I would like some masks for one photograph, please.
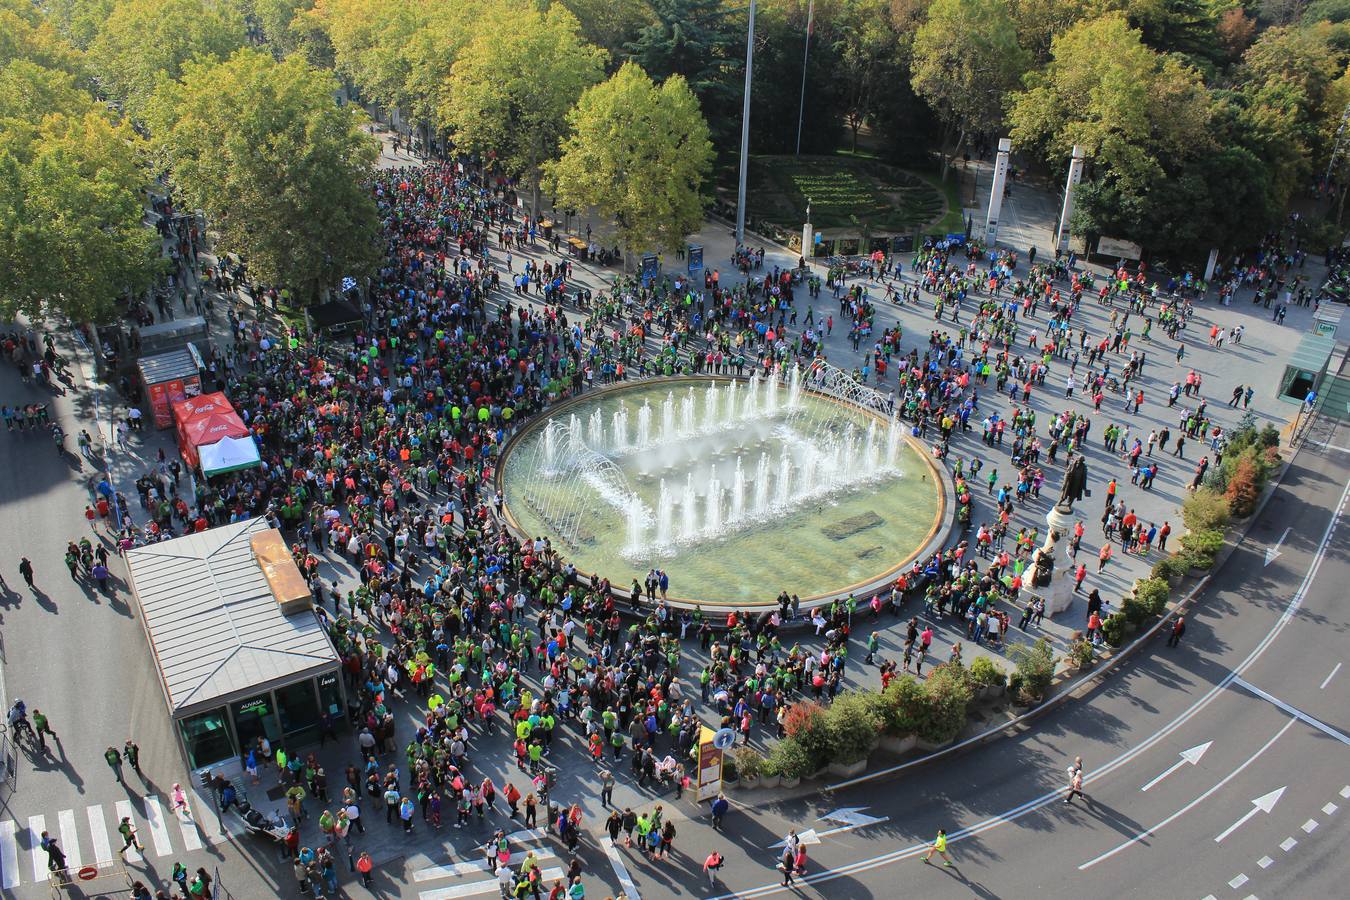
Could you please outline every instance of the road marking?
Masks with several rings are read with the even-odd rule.
[[[1214,742],[1209,741],[1195,747],[1183,751],[1179,754],[1181,759],[1170,766],[1160,774],[1146,784],[1142,786],[1140,790],[1145,792],[1176,771],[1182,766],[1188,763],[1195,766]]]
[[[1142,831],[1116,847],[1078,866],[1079,871],[1085,870],[1101,862],[1130,847],[1144,838],[1153,834],[1181,816],[1216,792],[1244,770],[1267,750],[1294,725],[1295,720],[1291,719],[1255,753],[1211,788],[1173,814],[1152,827]]]
[[[1286,528],[1279,539],[1269,548],[1265,552],[1263,567],[1267,567],[1282,554],[1281,546],[1292,530],[1292,526]]]
[[[1215,842],[1221,842],[1228,836],[1244,824],[1259,812],[1269,813],[1288,787],[1284,786],[1252,800],[1253,807],[1215,838]]]
[[[1321,684],[1319,689],[1325,689],[1329,683],[1342,667],[1342,663],[1338,662]]]
[[[1248,882],[1249,878],[1244,873],[1240,873],[1228,882],[1229,886],[1235,890],[1240,888]]]
[[[116,818],[119,829],[122,818],[130,818],[133,826],[135,822],[135,812],[130,801],[124,800],[115,801]],[[143,856],[133,845],[120,854],[124,860],[135,862],[142,862]],[[119,830],[119,839],[121,835]],[[139,839],[139,835],[135,836]]]
[[[29,842],[34,881],[40,882],[46,877],[47,867],[47,855],[41,847],[42,832],[46,830],[45,816],[38,815],[29,818]]]
[[[1292,850],[1298,843],[1298,841],[1291,837],[1287,837],[1279,846],[1286,853]]]
[[[1322,808],[1322,812],[1327,815],[1331,815],[1337,812],[1339,808],[1337,804],[1329,802]]]
[[[60,834],[60,847],[65,853],[68,865],[71,869],[78,870],[82,865],[79,844],[79,837],[76,827],[75,814],[73,808],[58,812],[58,823]]]
[[[1318,826],[1318,822],[1313,819],[1308,819],[1301,827],[1305,833],[1312,833]]]
[[[17,825],[13,820],[2,820],[0,824],[0,888],[9,889],[16,887],[20,884],[18,869],[18,850],[16,838]]]
[[[199,826],[191,811],[190,800],[189,805],[185,814],[181,812],[174,812],[175,816],[178,820],[179,828],[183,839],[185,852],[190,852],[202,849],[203,843]]]
[[[102,805],[97,804],[86,807],[94,853],[93,860],[97,863],[110,862],[114,856],[110,843]]]
[[[1090,783],[1125,765],[1175,731],[1200,712],[1220,694],[1237,674],[1250,668],[1264,653],[1299,611],[1324,559],[1350,492],[1350,480],[1347,480],[1300,586],[1286,605],[1280,617],[1264,637],[1240,664],[1185,711],[1134,747],[1122,753],[1085,778],[1085,783]],[[874,856],[798,879],[798,883],[816,884],[866,871],[920,855],[929,849],[929,844],[925,842]],[[1009,810],[948,834],[949,843],[977,835],[1004,824],[1015,821],[1056,801],[1063,802],[1063,789],[1057,788]],[[745,900],[779,892],[782,884],[778,881],[712,897],[707,900]],[[833,790],[884,777],[910,765],[902,764],[828,787]],[[1344,797],[1350,798],[1350,785],[1346,785]]]
[[[1298,719],[1337,739],[1346,745],[1350,745],[1350,736],[1346,735],[1295,707],[1279,699],[1239,677],[1234,677],[1233,683],[1278,707]]]
[[[413,879],[416,883],[440,878],[490,873],[494,870],[485,858],[480,860],[430,867],[418,870],[413,873]],[[534,850],[536,859],[543,861],[557,858],[557,853],[544,847]],[[510,854],[507,865],[515,868],[527,857],[529,851],[521,851]]]
[[[157,796],[147,796],[145,800],[145,817],[150,830],[155,850],[157,856],[161,857],[171,854],[173,850],[167,826],[165,821],[161,804]]]
[[[426,891],[419,893],[419,900],[455,900],[459,898],[496,892],[500,891],[499,882],[493,878]],[[541,869],[541,883],[563,878],[564,872],[562,868]]]
[[[1269,856],[1262,856],[1257,862],[1258,866],[1263,870],[1269,868],[1275,861]]]
[[[610,842],[603,842],[605,851],[622,889],[626,895],[627,900],[640,900],[640,896],[618,849]]]
[[[1339,793],[1343,799],[1350,799],[1350,784],[1342,788]]]

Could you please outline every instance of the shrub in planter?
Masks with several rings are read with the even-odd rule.
[[[1080,669],[1086,669],[1091,667],[1095,659],[1093,647],[1090,641],[1080,636],[1079,632],[1074,632],[1074,639],[1068,646],[1065,661]]]
[[[917,730],[924,713],[926,695],[923,685],[912,676],[905,675],[890,684],[882,694],[885,712],[882,727],[887,734],[902,737],[914,734]]]
[[[884,700],[879,694],[868,692],[848,692],[837,697],[826,712],[824,723],[827,747],[826,761],[833,763],[850,764],[865,759],[873,749],[884,718]]]
[[[981,687],[1002,687],[1006,681],[1006,676],[999,667],[995,665],[989,657],[981,656],[973,660],[969,669],[969,677],[975,685]]]
[[[1166,581],[1158,578],[1150,578],[1142,581],[1135,587],[1135,597],[1144,607],[1150,615],[1161,615],[1166,609],[1167,602],[1170,598],[1170,590]]]
[[[1024,679],[1021,671],[1014,671],[1008,675],[1008,694],[1015,700],[1022,696],[1024,685]]]
[[[1231,516],[1228,501],[1221,493],[1202,487],[1189,497],[1183,505],[1183,519],[1188,530],[1192,532],[1219,530],[1226,526]]]
[[[819,766],[799,740],[792,737],[787,737],[777,742],[771,750],[766,761],[766,766],[776,771],[785,779],[799,779],[817,770]]]
[[[1180,578],[1185,575],[1188,567],[1185,561],[1175,556],[1168,556],[1161,559],[1152,567],[1151,574],[1153,578],[1168,581]]]
[[[824,707],[812,700],[803,700],[794,704],[789,708],[784,720],[784,728],[789,737],[795,738],[810,755],[813,766],[807,771],[814,771],[825,765],[829,760],[830,747],[826,726],[826,713]]]
[[[742,779],[757,780],[763,773],[765,765],[765,758],[754,748],[747,746],[741,746],[735,750],[733,754],[735,768]]]
[[[1048,640],[1042,637],[1034,644],[1019,643],[1010,648],[1009,655],[1017,665],[1017,671],[1022,677],[1021,691],[1032,699],[1038,700],[1043,698],[1053,679],[1055,668],[1055,659],[1053,651]]]
[[[1236,462],[1226,488],[1225,494],[1232,516],[1236,518],[1245,518],[1254,512],[1260,495],[1261,483],[1264,479],[1259,467],[1254,449],[1248,449]]]
[[[1123,616],[1125,621],[1138,626],[1149,617],[1150,611],[1144,603],[1134,596],[1130,596],[1123,600],[1118,614]]]
[[[1104,620],[1101,628],[1104,640],[1113,647],[1119,647],[1123,643],[1126,620],[1122,613],[1118,612],[1110,615]]]
[[[1213,566],[1217,553],[1223,548],[1224,536],[1222,531],[1215,529],[1190,532],[1183,537],[1181,543],[1188,563],[1195,568],[1209,569]]]
[[[924,685],[925,696],[924,711],[915,733],[920,740],[934,744],[948,741],[955,737],[965,725],[967,708],[973,696],[969,675],[959,664],[946,663],[938,666],[931,671]]]

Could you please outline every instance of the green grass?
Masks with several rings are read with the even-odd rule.
[[[965,224],[959,193],[958,176],[953,168],[945,181],[940,180],[940,172],[918,174],[919,178],[936,190],[942,191],[947,203],[947,212],[931,230],[936,233],[949,233],[964,232]]]
[[[811,220],[817,229],[870,229],[871,233],[925,230],[942,213],[943,199],[939,187],[925,178],[860,155],[839,155],[827,157],[756,156],[751,161],[749,180],[750,215],[794,232],[805,220],[808,197],[811,205]],[[961,219],[958,204],[956,218]]]

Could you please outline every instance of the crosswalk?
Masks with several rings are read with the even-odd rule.
[[[500,890],[492,865],[485,858],[477,860],[422,868],[412,873],[413,881],[419,884],[449,878],[459,879],[458,883],[418,892],[418,900],[453,900],[485,894],[494,894]],[[558,854],[548,847],[537,846],[511,853],[507,864],[513,869],[517,868],[532,850],[539,864],[542,883],[546,885],[564,876],[564,869],[558,865],[547,865],[558,861]],[[513,833],[507,837],[513,844],[541,838],[544,834],[537,829]]]
[[[23,825],[11,819],[0,820],[0,889],[11,890],[21,885],[30,874],[33,883],[45,882],[48,872],[48,856],[41,846],[41,836],[44,831],[56,839],[66,858],[67,866],[72,872],[84,866],[111,861],[124,843],[117,829],[123,817],[129,817],[135,825],[145,854],[131,847],[122,857],[129,863],[139,863],[147,856],[163,857],[200,851],[209,840],[190,808],[188,814],[169,811],[160,797],[151,795],[136,800],[119,800],[110,805],[92,804],[85,807],[83,819],[75,808],[58,811],[52,823],[46,815],[32,815]]]

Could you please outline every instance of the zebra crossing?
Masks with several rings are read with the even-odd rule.
[[[137,836],[144,848],[144,853],[130,847],[122,857],[129,863],[139,863],[148,855],[158,858],[202,850],[206,844],[216,840],[206,831],[216,824],[213,815],[210,822],[199,822],[190,804],[188,814],[170,812],[159,796],[150,795],[136,800],[119,800],[111,804],[91,804],[85,807],[83,818],[76,809],[59,810],[51,822],[46,815],[32,815],[23,824],[12,819],[0,820],[0,889],[12,890],[30,878],[33,883],[46,882],[48,857],[40,845],[43,831],[55,838],[65,855],[68,869],[75,871],[84,866],[113,860],[124,841],[117,829],[123,817],[129,817],[137,828]]]
[[[457,882],[448,886],[419,891],[417,900],[458,900],[479,895],[499,893],[500,889],[492,864],[485,859],[427,867],[412,872],[413,883],[419,884],[453,877]],[[558,863],[558,853],[547,847],[526,845],[526,849],[511,852],[506,865],[516,869],[532,850],[539,865],[542,883],[547,884],[564,876],[564,870]],[[508,834],[507,840],[515,845],[543,838],[545,833],[538,828]]]

